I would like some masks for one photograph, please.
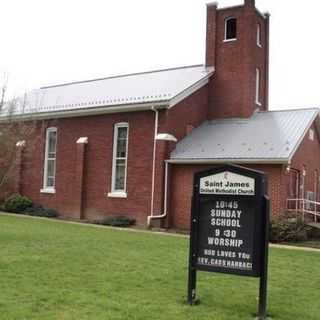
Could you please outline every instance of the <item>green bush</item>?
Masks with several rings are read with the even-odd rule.
[[[48,208],[43,208],[42,206],[38,205],[32,205],[34,206],[30,207],[25,210],[24,209],[24,214],[28,215],[41,217],[54,218],[58,217],[58,213],[56,210]]]
[[[99,222],[99,224],[111,226],[118,227],[127,227],[131,226],[135,224],[136,220],[125,216],[114,216],[105,219]]]
[[[308,234],[311,228],[304,223],[301,218],[293,218],[284,217],[280,218],[276,218],[271,222],[270,239],[271,242],[300,242],[308,240]]]
[[[14,194],[5,200],[3,207],[5,211],[15,213],[22,213],[28,208],[32,207],[32,202],[29,198],[22,196],[19,194]]]

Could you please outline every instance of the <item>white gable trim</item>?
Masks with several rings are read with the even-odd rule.
[[[289,163],[291,163],[292,159],[296,153],[298,149],[302,143],[309,130],[319,115],[320,113],[320,111],[319,111],[315,113],[315,114],[310,121],[306,127],[303,134],[302,134],[297,143],[291,152],[289,156]]]
[[[174,97],[169,101],[169,109],[173,107],[183,100],[185,99],[194,93],[207,84],[208,84],[209,80],[209,78],[213,75],[215,70],[214,67],[211,67],[211,69],[207,76],[202,79],[196,83],[180,93]]]

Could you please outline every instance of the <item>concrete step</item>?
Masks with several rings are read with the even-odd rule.
[[[314,223],[316,222],[312,223],[308,223],[308,225],[315,228],[320,229],[320,223]]]

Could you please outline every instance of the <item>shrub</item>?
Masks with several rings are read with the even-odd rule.
[[[271,242],[300,242],[308,240],[308,234],[311,228],[304,223],[301,218],[286,218],[282,217],[284,218],[279,218],[275,219],[271,222],[270,239]]]
[[[110,217],[105,219],[105,220],[99,222],[99,224],[111,226],[118,227],[127,227],[131,226],[135,224],[136,220],[125,216],[113,216],[115,217]]]
[[[31,207],[33,203],[32,202],[29,198],[22,196],[19,194],[14,194],[5,200],[3,207],[5,211],[15,213],[23,213],[26,209]]]
[[[28,208],[24,211],[24,215],[25,214],[33,216],[45,217],[50,218],[54,218],[58,217],[58,213],[56,210],[48,208],[43,208],[42,206],[38,205],[33,205],[33,206]]]

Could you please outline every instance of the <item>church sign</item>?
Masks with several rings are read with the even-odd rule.
[[[268,243],[269,203],[266,193],[266,179],[263,173],[236,166],[228,165],[204,172],[196,173],[194,179],[194,190],[192,204],[190,248],[188,297],[188,303],[193,304],[196,298],[196,271],[218,272],[260,278],[260,290],[259,319],[265,319],[266,310],[267,265]]]

